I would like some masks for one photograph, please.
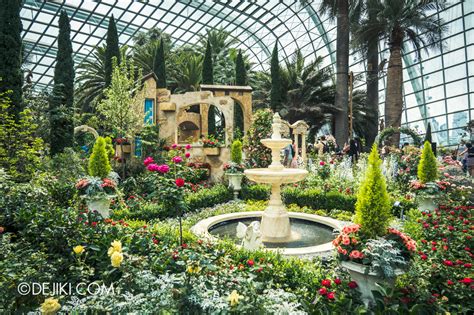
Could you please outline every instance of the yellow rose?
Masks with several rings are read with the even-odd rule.
[[[111,243],[111,247],[108,250],[108,255],[111,256],[115,252],[121,253],[122,251],[122,245],[120,241],[115,240]]]
[[[83,253],[85,249],[85,247],[81,245],[78,245],[74,247],[73,250],[75,254],[79,255]]]
[[[41,305],[40,310],[42,314],[51,315],[56,313],[60,310],[61,306],[58,301],[58,299],[51,298],[47,298]]]
[[[111,256],[111,262],[112,266],[116,268],[120,267],[121,264],[124,258],[122,253],[115,251]]]
[[[238,304],[239,303],[239,299],[241,299],[244,297],[240,295],[239,295],[236,290],[233,290],[229,296],[227,297],[227,301],[229,301],[231,306],[234,306]]]
[[[187,267],[187,272],[191,274],[195,273],[199,273],[201,271],[201,267],[198,266],[200,265],[191,265]]]

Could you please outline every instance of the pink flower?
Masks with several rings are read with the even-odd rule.
[[[177,164],[181,163],[183,161],[181,156],[176,156],[174,157],[173,157],[172,161]]]
[[[171,149],[176,149],[177,148],[177,144],[173,144],[171,147],[173,148]]]
[[[365,255],[361,252],[357,250],[353,250],[349,255],[350,258],[353,259],[362,259],[364,256]]]
[[[143,163],[146,167],[147,166],[152,163],[154,163],[154,161],[152,157],[148,157],[144,159]]]
[[[170,169],[168,165],[164,164],[159,166],[158,167],[157,171],[163,174],[168,173]]]
[[[147,168],[148,170],[153,172],[158,171],[159,171],[160,166],[159,166],[156,164],[154,163],[152,163],[148,165]]]
[[[185,147],[187,151],[188,150],[191,149],[191,145],[189,144],[188,143]]]
[[[319,165],[322,166],[326,165],[325,164],[325,162],[324,161],[320,161]]]
[[[338,278],[336,278],[335,280],[334,278],[334,282],[336,285],[340,285],[342,282],[342,280]]]
[[[186,158],[188,158],[192,155],[188,152],[186,152],[185,155]]]
[[[327,298],[330,300],[334,300],[335,298],[335,293],[334,292],[330,292],[327,294]]]
[[[327,289],[323,287],[324,288],[319,289],[318,293],[321,295],[326,295],[328,291],[327,290]]]

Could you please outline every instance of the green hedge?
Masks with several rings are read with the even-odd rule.
[[[283,189],[282,194],[283,202],[286,204],[295,204],[301,207],[309,207],[315,209],[322,209],[326,210],[337,209],[341,209],[353,212],[355,208],[356,197],[353,195],[346,195],[336,192],[323,193],[318,189],[313,188],[307,189],[303,189],[295,187],[291,187]]]
[[[186,194],[185,200],[188,206],[188,211],[193,211],[202,208],[211,207],[217,204],[222,203],[229,201],[233,199],[233,195],[232,191],[225,186],[221,184],[220,185],[216,185],[211,188],[207,189],[202,189],[194,193]]]
[[[330,192],[326,193],[316,188],[309,188],[303,189],[299,187],[287,187],[282,190],[282,197],[283,201],[286,205],[295,204],[301,207],[308,207],[314,209],[330,210],[339,209],[353,212],[355,211],[356,195],[348,195],[337,192]],[[256,184],[258,185],[246,185],[242,187],[241,196],[243,200],[268,200],[270,195],[270,187],[267,185]],[[402,210],[405,214],[411,209],[417,207],[414,201],[402,199],[397,207],[394,205],[396,200],[392,198],[391,201],[393,215],[399,217]]]
[[[241,198],[244,200],[268,200],[270,196],[270,186],[268,185],[257,184],[255,185],[246,185],[242,186],[241,194]]]
[[[216,185],[210,188],[204,188],[194,193],[190,193],[185,196],[185,201],[188,207],[187,211],[191,212],[202,208],[211,207],[217,204],[228,202],[233,199],[233,194],[225,185]],[[178,215],[175,209],[168,209],[157,203],[144,203],[139,208],[133,209],[118,209],[113,211],[113,219],[132,219],[149,221],[155,219],[162,219],[171,217],[175,217]]]

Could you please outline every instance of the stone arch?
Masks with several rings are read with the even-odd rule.
[[[97,131],[93,128],[89,126],[85,125],[81,125],[74,128],[74,134],[81,132],[91,133],[94,137],[95,138],[99,137],[99,135]]]
[[[213,105],[223,113],[224,119],[226,124],[225,127],[225,135],[224,139],[226,145],[232,142],[233,136],[232,132],[234,128],[233,123],[234,101],[230,96],[223,96],[215,97],[211,91],[201,91],[199,92],[189,92],[182,94],[172,94],[170,97],[170,103],[174,105],[175,115],[166,115],[166,123],[170,126],[174,126],[175,130],[173,137],[175,142],[178,141],[178,116],[181,111],[194,105],[201,104]],[[167,114],[163,113],[162,117]],[[204,129],[204,125],[200,127]],[[201,110],[201,115],[204,113]]]

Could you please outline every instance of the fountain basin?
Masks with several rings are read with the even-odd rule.
[[[326,217],[298,212],[289,212],[289,217],[294,225],[295,232],[301,235],[301,238],[291,240],[285,243],[281,242],[277,243],[265,243],[265,247],[263,250],[280,252],[283,256],[294,256],[305,257],[322,256],[330,254],[334,248],[332,241],[337,235],[329,236],[332,230],[341,230],[345,224],[341,221]],[[249,221],[259,221],[262,217],[263,211],[254,211],[252,212],[240,212],[220,215],[208,218],[198,222],[191,230],[198,236],[215,241],[219,238],[216,234],[227,235],[232,238],[232,227],[240,221],[247,225]],[[228,228],[221,228],[228,224]],[[240,240],[235,242],[240,245]]]
[[[292,183],[301,181],[308,175],[308,171],[301,169],[287,168],[283,168],[280,170],[274,170],[267,168],[257,168],[255,169],[250,169],[243,171],[247,178],[258,183],[273,184],[279,184]]]

